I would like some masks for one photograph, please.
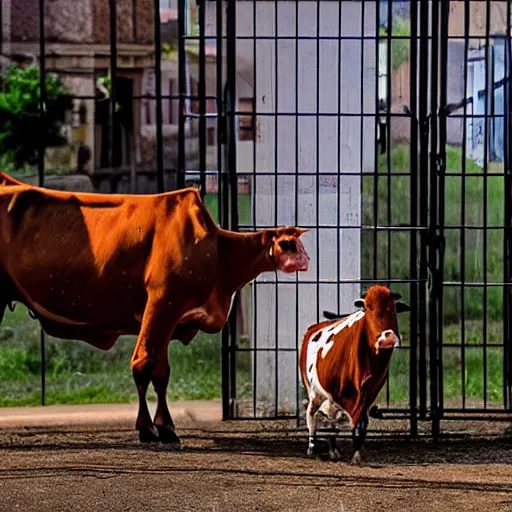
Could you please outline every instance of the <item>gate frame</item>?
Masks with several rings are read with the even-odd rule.
[[[417,200],[418,209],[411,208],[411,245],[410,268],[410,298],[413,309],[411,316],[411,339],[409,365],[409,408],[380,408],[385,418],[407,418],[410,422],[410,434],[415,437],[418,433],[418,421],[430,421],[434,440],[440,438],[440,420],[461,419],[509,419],[512,414],[512,351],[508,347],[512,334],[512,324],[506,312],[504,320],[503,372],[505,410],[450,409],[444,407],[443,392],[443,310],[445,230],[445,187],[447,132],[447,120],[450,113],[447,101],[448,27],[450,8],[449,2],[432,2],[428,0],[412,0],[410,15],[410,47],[417,50],[410,52],[410,117],[411,123],[410,196],[411,206]],[[226,165],[221,173],[229,175],[229,188],[225,180],[221,180],[223,205],[228,205],[226,196],[230,196],[230,222],[225,222],[231,229],[238,230],[236,154],[235,106],[231,100],[235,97],[236,37],[236,12],[235,1],[227,0],[226,32],[228,77],[226,90],[224,115],[226,120]],[[238,417],[236,411],[236,308],[233,308],[222,337],[223,373],[223,418],[245,420],[286,419],[290,416]],[[510,128],[512,81],[508,80],[508,93],[504,94],[506,139],[505,156],[505,221],[507,229],[504,242],[505,271],[504,294],[504,310],[512,301],[512,262],[509,256],[512,252],[512,172],[508,149],[512,147],[512,132]],[[465,0],[465,39],[467,53],[470,16],[468,0]],[[486,38],[488,44],[490,38],[489,23],[490,11],[488,6]],[[508,57],[510,61],[510,17],[508,15]],[[376,40],[385,39],[391,44],[392,35],[380,36],[377,29]],[[391,115],[389,110],[386,114],[389,137]],[[388,2],[388,17],[391,21],[391,2]],[[466,59],[464,83],[468,80]],[[297,403],[297,419],[301,418],[300,409]],[[403,281],[389,279],[390,283]],[[414,235],[419,232],[419,241]]]

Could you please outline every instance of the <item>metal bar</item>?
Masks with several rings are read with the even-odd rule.
[[[275,411],[278,415],[279,405],[279,284],[278,275],[276,272],[275,301],[275,353],[274,357],[275,391]],[[278,119],[277,115],[274,119],[274,212],[274,222],[276,229],[278,225],[278,195],[279,191],[278,157],[279,138],[278,125]],[[274,2],[274,34],[276,37],[274,44],[274,73],[275,87],[274,91],[275,97],[275,114],[278,110],[279,81],[278,68],[279,63],[278,54],[278,6],[279,2]]]
[[[226,136],[225,111],[225,105],[223,101],[223,91],[224,87],[223,76],[223,2],[218,1],[216,4],[216,37],[217,61],[216,59],[217,81],[217,111],[218,115],[217,122],[217,179],[218,217],[220,225],[225,229],[229,228],[228,219],[228,208],[225,207],[225,198],[227,199],[228,188],[225,179],[223,152],[223,144]],[[230,406],[230,383],[229,360],[229,326],[225,325],[222,331],[221,338],[222,393],[222,412],[223,420],[233,419],[232,412]]]
[[[382,284],[382,280],[364,279],[343,279],[338,282],[338,284]],[[307,279],[301,279],[299,284],[336,284],[337,280],[325,279],[315,280]],[[389,284],[404,284],[420,282],[419,280],[405,279],[392,279],[390,282],[386,281]],[[259,285],[271,284],[275,285],[276,280],[260,280]],[[500,283],[496,283],[495,286],[504,286]],[[292,283],[282,283],[283,285]],[[481,284],[477,285],[477,286],[481,287]],[[511,287],[512,283],[509,283]]]
[[[163,147],[163,136],[162,129],[163,125],[162,106],[162,82],[161,63],[162,51],[159,0],[154,0],[154,26],[155,48],[155,73],[156,113],[156,141],[157,179],[157,191],[160,193],[164,192],[164,170]]]
[[[387,5],[388,14],[386,42],[387,51],[386,58],[386,67],[387,71],[386,82],[386,172],[386,183],[387,187],[386,202],[387,226],[392,225],[391,200],[391,152],[392,148],[391,143],[391,123],[390,112],[392,104],[392,67],[391,63],[392,49],[393,13],[392,11],[393,3],[388,0]],[[387,231],[386,258],[386,271],[387,281],[390,281],[392,277],[391,260],[391,231]],[[390,390],[389,379],[386,379],[386,402],[389,407],[390,402]]]
[[[253,201],[253,213],[252,224],[256,225],[257,213],[256,202],[257,194],[257,175],[256,171],[257,153],[257,131],[256,115],[253,115],[253,125],[255,132],[255,136],[253,142],[253,189],[252,193]],[[253,111],[256,112],[257,84],[257,73],[256,69],[257,55],[257,41],[256,37],[257,31],[257,17],[256,0],[253,0],[253,29],[254,33],[253,56],[253,89],[254,107]],[[257,292],[258,281],[255,279],[253,283],[254,290],[253,295],[254,329],[254,338],[253,345],[255,349],[258,347],[257,313],[258,309]],[[257,406],[257,372],[258,368],[256,352],[253,359],[253,415],[256,416]]]
[[[117,86],[116,82],[117,74],[117,4],[116,0],[109,0],[110,10],[110,71],[111,81],[110,104],[110,167],[116,167],[114,162],[116,145],[115,142],[115,130],[116,108],[116,94]]]
[[[445,205],[445,183],[446,159],[447,127],[446,114],[448,81],[447,83],[448,71],[448,43],[449,5],[448,1],[441,4],[440,28],[440,69],[439,73],[440,83],[440,98],[438,122],[439,124],[439,141],[438,156],[439,160],[438,173],[438,206],[439,240],[444,241]],[[438,298],[438,323],[437,327],[438,331],[438,350],[437,354],[438,360],[439,411],[441,416],[444,404],[443,361],[444,308],[444,291],[442,288],[442,281],[444,277],[444,252],[441,248],[438,263],[438,270],[441,282],[441,288]]]
[[[355,113],[343,112],[339,113],[335,112],[320,112],[317,116],[315,112],[298,112],[299,117],[316,117],[322,118],[337,117],[339,116],[348,118],[375,117],[375,113]],[[239,111],[235,111],[234,115],[254,115],[262,117],[288,117],[297,115],[296,112],[290,112],[282,111],[278,113],[272,112],[261,112]],[[410,119],[410,114],[407,113],[391,112],[388,114],[386,113],[385,117],[389,117],[393,119],[397,118],[406,119]],[[472,115],[468,114],[467,119],[477,119],[486,117],[482,114],[476,114]],[[199,119],[200,115],[201,114],[189,113],[184,116],[190,119]],[[448,116],[453,119],[460,119],[464,116],[462,115],[452,113]],[[214,118],[218,116],[213,113],[211,114],[206,114],[206,118]],[[194,95],[183,95],[187,99],[191,99],[195,97]],[[505,116],[501,114],[496,114],[495,118],[502,118]],[[147,98],[154,99],[153,96],[146,95]],[[163,100],[169,97],[163,96]],[[383,177],[387,177],[385,173]],[[80,97],[83,99],[88,99],[86,98]]]
[[[362,36],[355,36],[345,35],[340,39],[350,41],[359,41]],[[329,36],[325,35],[318,38],[320,40],[338,40],[338,36]],[[288,36],[279,36],[277,40],[294,40],[297,38],[293,35]],[[311,36],[303,35],[298,38],[300,40],[317,40],[316,36]],[[235,40],[253,40],[254,36],[236,36]],[[275,36],[257,36],[257,40],[274,40]],[[398,35],[394,38],[398,40],[409,40],[410,36],[406,35],[402,36]],[[460,40],[461,36],[457,34],[455,35],[448,36],[448,40]],[[475,35],[468,38],[473,41],[476,41],[482,38],[480,35]],[[198,36],[186,36],[184,40],[198,40]],[[364,36],[364,40],[375,40],[377,36]],[[215,39],[215,36],[206,36],[207,40]],[[448,0],[451,1],[473,1],[471,0]],[[504,0],[493,0],[497,2],[506,1]],[[431,40],[432,36],[428,36],[427,39]],[[407,1],[405,0],[393,0],[396,1]],[[352,1],[350,0],[340,0],[343,1]],[[426,0],[431,2],[434,0]],[[486,0],[478,0],[482,2]],[[425,0],[419,0],[420,2]]]
[[[409,50],[410,60],[410,72],[409,76],[410,86],[411,133],[410,154],[410,193],[411,227],[418,227],[418,210],[417,206],[418,190],[418,138],[417,85],[418,29],[418,6],[415,0],[411,1],[410,28],[411,37]],[[418,434],[417,415],[417,357],[418,335],[418,287],[415,283],[410,285],[410,301],[412,309],[410,317],[410,347],[409,380],[410,426],[411,436],[416,438]],[[417,259],[418,255],[417,238],[417,232],[411,229],[410,234],[410,279],[418,279]]]
[[[512,282],[486,282],[488,283],[480,282],[467,282],[467,280],[464,284],[465,287],[474,287],[483,288],[484,286],[491,287],[495,287],[512,286]],[[445,281],[443,286],[461,286],[460,282]]]
[[[294,192],[295,202],[294,221],[296,227],[299,223],[299,218],[298,214],[299,208],[299,116],[295,114],[295,169]],[[299,31],[299,0],[295,0],[295,33],[296,37],[295,42],[295,111],[299,112],[299,45],[298,41]],[[299,368],[299,352],[300,348],[299,343],[299,282],[298,273],[295,273],[295,301],[296,305],[295,312],[295,329],[296,351],[296,357],[295,368]],[[297,374],[296,383],[296,405],[297,425],[299,425],[302,410],[300,396],[300,378]],[[341,10],[341,3],[339,7]]]
[[[466,267],[465,263],[466,255],[465,249],[466,243],[466,231],[465,227],[466,221],[466,206],[465,202],[466,190],[466,175],[467,171],[466,166],[467,138],[467,103],[464,101],[463,122],[462,159],[461,163],[462,173],[461,181],[460,230],[460,260],[461,290],[460,294],[461,308],[461,377],[462,407],[466,407],[466,363],[465,340],[465,288],[464,284]],[[468,64],[470,20],[470,10],[469,5],[466,1],[464,12],[464,94],[467,95],[468,81]]]
[[[320,222],[320,207],[319,203],[320,193],[320,154],[319,125],[320,99],[320,39],[320,2],[316,1],[316,67],[315,71],[316,75],[316,116],[315,120],[316,131],[315,135],[316,141],[315,167],[316,171],[315,184],[316,197],[317,199],[315,204],[316,224],[318,226]],[[316,275],[317,279],[316,294],[317,322],[320,321],[320,238],[320,232],[316,227]]]
[[[227,85],[226,89],[227,97],[226,107],[227,121],[227,169],[230,185],[230,217],[231,223],[230,227],[232,231],[238,231],[238,192],[237,187],[238,183],[237,166],[236,138],[237,136],[235,111],[236,105],[236,0],[227,0],[227,20],[226,24],[227,36]],[[229,317],[230,331],[230,383],[231,417],[233,417],[233,409],[236,399],[236,308],[233,308]]]
[[[419,136],[419,164],[419,188],[418,192],[419,214],[419,221],[422,229],[429,228],[428,224],[428,117],[427,108],[429,71],[428,66],[428,2],[419,0],[420,13],[419,67],[418,114]],[[419,307],[418,316],[419,332],[418,341],[419,345],[418,352],[419,409],[419,419],[425,419],[427,412],[427,366],[426,357],[427,335],[427,291],[426,282],[428,277],[427,266],[427,231],[420,231],[419,285]]]
[[[45,0],[39,0],[39,84],[40,88],[39,101],[39,120],[42,133],[39,134],[40,141],[38,149],[38,183],[40,187],[44,187],[45,177],[45,162],[46,140],[46,105],[46,60],[44,16],[45,4]],[[45,338],[45,332],[40,324],[40,348],[41,370],[41,405],[45,406],[46,396],[46,361]]]
[[[367,176],[368,173],[356,171],[352,172],[348,172],[342,171],[338,172],[330,171],[332,172],[327,171],[323,172],[319,172],[320,176],[330,176],[335,177],[339,175],[342,176]],[[493,178],[503,178],[504,173],[494,173],[488,175],[488,179]],[[402,176],[411,177],[411,172],[397,172],[392,174],[395,176]],[[258,172],[258,176],[275,176],[274,170],[269,172]],[[278,175],[294,176],[294,171],[281,171]],[[316,176],[316,172],[311,172],[305,171],[300,173],[301,176]],[[189,169],[186,174],[200,174],[200,170]],[[464,175],[461,173],[446,173],[446,176],[451,176],[460,177]],[[472,178],[483,178],[482,174],[467,174]],[[214,170],[207,170],[206,175],[213,175],[217,172]],[[488,225],[496,229],[503,229],[504,225],[493,225],[495,226]],[[477,228],[482,229],[481,225],[473,225],[468,225],[469,228]],[[123,169],[116,168],[111,170],[115,172],[122,173]],[[460,227],[460,224],[450,224],[445,227]]]
[[[222,185],[221,178],[223,166],[222,149],[224,130],[224,106],[222,101],[223,95],[223,46],[222,42],[223,28],[223,2],[216,2],[216,52],[217,56],[216,63],[216,97],[215,97],[217,108],[217,129],[216,138],[217,146],[216,150],[217,154],[217,167],[216,172],[217,176],[217,213],[219,222],[222,226]]]
[[[338,282],[341,280],[341,231],[342,227],[341,218],[341,200],[342,174],[341,170],[342,166],[342,135],[341,116],[338,116],[338,143],[337,151],[338,165],[337,188],[337,239],[337,278]],[[342,41],[341,37],[343,28],[343,2],[339,1],[338,33],[340,37],[338,44],[338,112],[341,112],[342,104],[341,100],[343,92],[341,83],[342,79]],[[360,111],[363,112],[364,108],[364,40],[361,38],[361,58],[362,56],[360,79]],[[360,133],[360,157],[361,195],[363,190],[362,184],[363,180],[363,132],[364,118],[360,117],[361,126]],[[337,287],[337,311],[341,311],[341,287],[338,283]],[[361,20],[361,36],[364,36],[364,18],[365,6],[364,1],[361,4],[362,13]]]
[[[206,158],[207,154],[206,125],[206,64],[205,41],[205,0],[198,1],[199,35],[199,82],[198,86],[199,104],[199,160],[200,182],[200,195],[203,200],[206,193]]]
[[[466,410],[470,413],[469,418],[464,412],[459,409],[455,408],[446,408],[444,412],[451,414],[460,414],[459,419],[473,419],[477,420],[480,419],[484,420],[487,419],[493,415],[502,415],[504,419],[507,418],[510,422],[511,415],[510,411],[503,410],[499,409],[481,408],[471,408]],[[455,415],[451,417],[445,415],[442,420],[452,419],[456,419]],[[480,416],[476,416],[479,414]]]
[[[236,125],[236,27],[236,0],[227,0],[227,85],[226,89],[227,95],[226,114],[227,112],[227,137],[228,154],[227,169],[229,174],[230,184],[231,229],[237,232],[239,223],[238,214],[238,204],[237,181],[238,181],[236,159],[237,155],[236,148],[236,136],[237,132]]]
[[[185,186],[186,159],[185,150],[185,117],[184,113],[185,107],[186,83],[187,59],[185,49],[185,32],[186,0],[178,0],[178,77],[179,99],[178,132],[178,143],[177,174],[176,181],[178,190]]]
[[[375,143],[374,156],[373,196],[373,222],[375,228],[373,232],[373,279],[377,279],[378,269],[378,236],[377,229],[378,221],[379,191],[378,187],[379,183],[379,156],[378,145]],[[380,101],[379,95],[380,50],[380,5],[377,3],[375,8],[376,12],[375,61],[375,77],[376,82],[375,91],[375,109],[374,116],[375,122],[375,141],[378,141],[379,131],[379,126],[380,118],[379,111]]]
[[[438,324],[439,320],[438,311],[439,294],[442,293],[442,284],[437,273],[438,269],[437,237],[438,233],[438,205],[437,160],[438,134],[438,118],[437,114],[438,102],[438,55],[439,7],[438,2],[431,3],[432,34],[430,66],[431,77],[430,102],[430,156],[429,161],[430,183],[430,225],[431,231],[429,237],[429,265],[433,275],[429,309],[429,334],[431,409],[432,433],[434,439],[438,439],[440,426],[439,395],[438,336]]]
[[[504,128],[505,132],[503,138],[505,144],[504,177],[504,223],[505,227],[504,236],[504,282],[510,282],[512,278],[512,166],[512,83],[510,77],[512,70],[511,23],[512,10],[511,3],[507,1],[507,31],[505,41],[505,74],[508,79],[507,85],[504,89]],[[511,345],[512,333],[512,322],[510,316],[510,308],[512,304],[512,288],[504,287],[503,307],[504,323],[503,384],[504,407],[508,409],[512,408],[512,349]]]
[[[490,40],[490,15],[491,7],[490,0],[486,1],[486,32],[485,39],[486,43],[485,48],[485,89],[486,95],[484,107],[485,116],[484,119],[484,167],[483,171],[484,175],[483,186],[483,222],[484,226],[483,231],[483,279],[484,283],[483,292],[483,338],[484,342],[483,357],[483,392],[484,408],[487,408],[487,350],[485,346],[487,343],[487,255],[487,227],[488,183],[487,177],[488,171],[489,147],[489,120],[488,116],[489,100],[489,62]]]

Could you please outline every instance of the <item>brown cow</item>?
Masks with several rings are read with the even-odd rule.
[[[369,409],[376,398],[387,377],[394,347],[400,344],[400,339],[396,314],[398,309],[399,294],[391,292],[387,287],[376,285],[369,288],[363,300],[356,301],[355,306],[365,308],[345,317],[319,323],[309,327],[303,339],[300,357],[300,369],[308,397],[306,416],[309,433],[308,455],[313,455],[315,448],[315,441],[318,413],[322,413],[330,420],[338,419],[340,411],[348,417],[351,423],[354,451],[353,462],[360,463],[360,451],[366,435]],[[335,436],[331,436],[329,455],[333,461],[339,458]],[[409,306],[401,302],[399,311],[411,310]]]
[[[166,401],[166,392],[169,380],[168,345],[172,338],[188,344],[198,332],[217,333],[225,325],[233,296],[242,287],[263,272],[279,270],[286,272],[307,271],[309,258],[299,238],[306,230],[294,227],[284,227],[243,234],[220,229],[204,206],[196,189],[190,188],[164,194],[137,196],[62,192],[24,185],[4,175],[0,177],[0,225],[0,323],[6,307],[17,300],[33,311],[48,334],[59,338],[83,340],[98,348],[109,350],[121,334],[138,335],[131,366],[139,397],[139,409],[136,425],[141,441],[161,441],[180,445]],[[156,416],[151,419],[146,402],[146,391],[151,381],[158,396]]]

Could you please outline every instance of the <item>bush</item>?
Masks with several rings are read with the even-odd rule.
[[[61,82],[59,77],[48,74],[45,79],[46,99],[44,106],[44,116],[40,116],[40,76],[38,66],[22,67],[10,66],[0,74],[0,153],[17,168],[35,164],[37,160],[39,146],[50,147],[60,146],[66,143],[66,139],[61,133],[65,113],[71,106],[71,98],[69,92]]]

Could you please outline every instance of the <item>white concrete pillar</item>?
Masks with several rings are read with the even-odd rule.
[[[256,306],[252,311],[253,327],[251,342],[253,347],[266,350],[257,353],[253,370],[258,415],[292,414],[296,412],[296,392],[299,375],[295,348],[300,346],[306,328],[317,321],[317,311],[337,309],[337,279],[360,279],[360,229],[340,229],[337,225],[359,226],[361,222],[361,179],[359,175],[339,177],[335,175],[328,176],[321,173],[374,171],[375,118],[360,116],[362,98],[366,114],[375,111],[375,41],[345,40],[339,45],[339,3],[325,1],[299,1],[299,36],[317,36],[317,13],[320,17],[319,36],[335,36],[333,40],[320,40],[318,51],[319,59],[317,72],[317,40],[278,40],[266,39],[256,41],[256,61],[254,70],[256,85],[256,112],[289,114],[276,117],[272,115],[258,117],[259,130],[256,145],[256,178],[253,188],[257,226],[291,225],[308,226],[328,226],[303,235],[302,239],[311,257],[310,271],[297,275],[278,274],[278,286],[274,274],[261,275],[255,282]],[[341,2],[342,35],[361,37],[362,3],[358,1]],[[256,36],[275,36],[275,2],[257,2]],[[296,2],[278,2],[277,24],[279,36],[296,36]],[[253,2],[238,2],[237,27],[245,35],[253,35]],[[360,296],[360,284],[343,284],[339,286],[341,312],[352,311],[354,300]],[[239,173],[252,172],[252,143],[239,143]],[[375,2],[365,2],[365,35],[375,35]],[[245,67],[252,57],[252,44],[242,41],[237,47],[237,56]],[[297,129],[295,112],[316,114],[317,110],[330,116],[299,116]],[[338,117],[338,111],[356,115]],[[361,65],[365,70],[361,91]],[[316,281],[319,275],[320,284],[309,284],[304,281]],[[297,171],[298,176],[286,176]],[[276,372],[278,376],[278,387],[276,391]]]

